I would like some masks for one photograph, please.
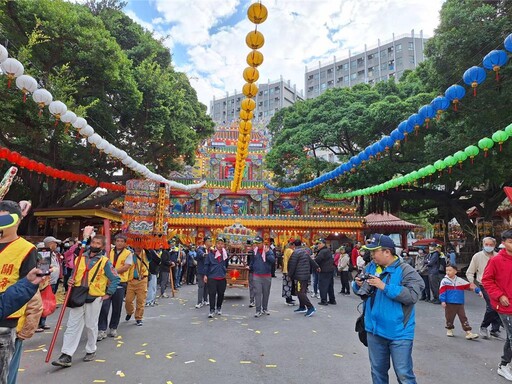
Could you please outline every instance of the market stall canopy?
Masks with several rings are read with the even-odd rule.
[[[435,243],[440,245],[444,245],[444,242],[440,240],[433,238],[425,238],[427,239],[422,239],[417,241],[412,244],[412,246],[416,247],[421,246],[427,246],[432,243]]]

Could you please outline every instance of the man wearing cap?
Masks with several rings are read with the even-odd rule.
[[[333,256],[331,250],[326,245],[326,241],[323,237],[316,241],[318,251],[315,258],[315,261],[318,265],[320,269],[319,274],[319,288],[321,301],[317,304],[322,305],[326,305],[330,304],[335,305],[336,303],[334,292],[334,274],[335,268]],[[328,296],[329,301],[326,300]]]
[[[260,317],[265,314],[270,315],[268,308],[268,303],[271,289],[272,271],[272,265],[275,264],[275,258],[272,250],[263,244],[263,238],[260,236],[256,236],[253,242],[255,246],[253,250],[254,254],[251,261],[250,270],[253,274],[256,310],[255,317]]]
[[[216,246],[214,249],[210,249],[205,261],[205,272],[204,281],[208,288],[209,293],[210,311],[208,317],[213,318],[214,314],[222,315],[222,305],[227,284],[226,279],[228,256],[225,247],[225,238],[219,237],[216,242]]]
[[[109,259],[119,276],[120,281],[115,292],[110,298],[103,300],[98,323],[98,335],[97,340],[100,341],[107,337],[107,325],[110,308],[112,305],[112,314],[110,319],[108,336],[113,337],[117,337],[117,330],[121,315],[123,303],[126,291],[130,268],[133,264],[133,257],[132,253],[127,247],[127,237],[123,234],[119,234],[115,236],[115,245],[114,249],[110,250]]]
[[[401,261],[395,253],[395,244],[390,237],[380,234],[374,234],[371,243],[365,246],[372,254],[372,261],[365,267],[365,274],[368,278],[363,281],[358,275],[353,284],[354,293],[366,296],[364,303],[364,319],[367,336],[369,356],[371,367],[372,382],[380,384],[389,382],[388,372],[391,358],[398,381],[402,383],[417,383],[413,370],[412,352],[415,323],[415,309],[414,305],[418,300],[424,287],[423,279],[410,265]]]
[[[23,216],[24,211],[20,205],[13,201],[4,200],[0,202],[0,293],[6,292],[5,290],[27,275],[36,266],[37,260],[37,252],[35,246],[17,235],[17,230]],[[15,351],[15,345],[16,329],[19,318],[23,316],[26,306],[24,306],[16,312],[10,314],[4,319],[0,321],[0,382],[6,382],[8,374],[10,370],[17,372],[18,368],[17,364],[10,364],[13,355]],[[18,344],[20,348],[22,344]]]
[[[194,308],[200,308],[205,305],[209,304],[208,301],[208,291],[206,285],[204,281],[205,271],[205,262],[207,255],[208,257],[209,250],[212,246],[212,242],[211,237],[205,235],[202,245],[197,248],[197,255],[196,259],[197,263],[197,274],[198,290],[197,303]]]
[[[430,243],[429,248],[429,253],[427,256],[426,261],[427,269],[429,277],[429,282],[430,288],[432,292],[433,298],[431,303],[436,304],[440,304],[439,295],[440,282],[443,277],[439,271],[440,269],[440,254],[438,250],[438,245],[435,243]]]

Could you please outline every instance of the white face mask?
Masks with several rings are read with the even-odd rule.
[[[486,253],[492,253],[494,251],[494,247],[492,246],[484,246],[483,248]]]

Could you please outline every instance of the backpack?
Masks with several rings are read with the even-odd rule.
[[[446,266],[447,264],[446,259],[446,255],[445,257],[444,253],[440,253],[439,256],[439,273],[443,274],[443,276],[446,272]]]

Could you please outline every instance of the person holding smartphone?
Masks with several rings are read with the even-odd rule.
[[[27,276],[8,288],[4,293],[0,294],[0,320],[4,319],[12,313],[18,310],[28,302],[36,293],[39,287],[39,283],[45,278],[41,270],[37,268],[33,268],[27,275]]]
[[[364,317],[372,379],[373,384],[388,383],[389,379],[388,373],[391,358],[396,375],[401,382],[412,384],[417,382],[413,370],[412,353],[415,324],[415,304],[421,295],[424,285],[423,279],[413,267],[401,261],[395,253],[395,244],[390,237],[380,234],[374,234],[370,243],[364,246],[371,252],[372,260],[365,268],[363,275],[358,275],[353,282],[354,293],[361,295],[365,290]]]

